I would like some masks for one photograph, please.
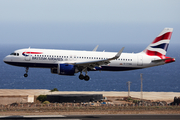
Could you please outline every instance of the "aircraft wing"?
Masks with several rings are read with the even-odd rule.
[[[88,68],[93,69],[94,67],[98,67],[104,64],[106,65],[110,63],[111,60],[115,60],[115,59],[119,58],[124,48],[124,46],[114,57],[106,59],[94,61],[80,62],[74,63],[74,64],[78,69],[83,70]]]

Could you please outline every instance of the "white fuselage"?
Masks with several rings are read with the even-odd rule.
[[[12,65],[26,67],[34,67],[53,68],[57,66],[57,64],[69,63],[67,64],[75,63],[93,61],[101,60],[110,58],[116,55],[116,53],[114,52],[106,52],[86,51],[66,50],[65,50],[43,49],[19,49],[21,50],[16,50],[14,53],[16,54],[9,55],[4,58],[4,62],[5,62]],[[165,64],[165,62],[161,62],[155,63],[151,61],[154,60],[161,59],[157,56],[148,56],[142,52],[140,53],[135,53],[137,54],[131,53],[122,53],[120,57],[118,59],[110,61],[110,63],[108,64],[99,66],[97,70],[117,71],[121,71],[128,70],[138,69],[155,66]]]

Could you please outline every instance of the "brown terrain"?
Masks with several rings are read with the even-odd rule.
[[[1,103],[5,103],[0,105],[0,114],[1,116],[8,115],[67,115],[90,114],[180,114],[180,106],[177,105],[179,104],[171,104],[174,100],[175,96],[179,97],[180,93],[176,92],[143,92],[143,99],[141,102],[141,93],[139,92],[131,92],[130,95],[132,97],[127,97],[128,93],[126,92],[96,92],[92,91],[84,92],[67,91],[50,92],[50,90],[19,90],[15,89],[15,90],[0,89],[0,99]],[[49,94],[102,94],[105,98],[104,100],[96,102],[82,103],[57,103],[43,104],[38,101],[34,100],[34,102],[25,102],[25,100],[29,100],[32,101],[32,97],[36,99],[38,95],[46,95]],[[18,102],[9,101],[13,98],[18,98],[18,96],[21,97],[24,102]],[[4,102],[13,102],[7,104]],[[26,99],[25,95],[29,97]]]

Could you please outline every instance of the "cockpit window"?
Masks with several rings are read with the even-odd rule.
[[[19,56],[19,53],[12,53],[9,55]]]
[[[16,55],[16,53],[12,53],[9,55]]]

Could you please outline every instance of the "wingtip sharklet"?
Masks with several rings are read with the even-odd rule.
[[[114,56],[117,58],[119,58],[125,47],[124,47]]]
[[[125,47],[123,47],[113,58],[107,59],[109,60],[113,60],[119,58]]]
[[[93,51],[97,51],[97,49],[99,46],[98,44],[93,50]]]

